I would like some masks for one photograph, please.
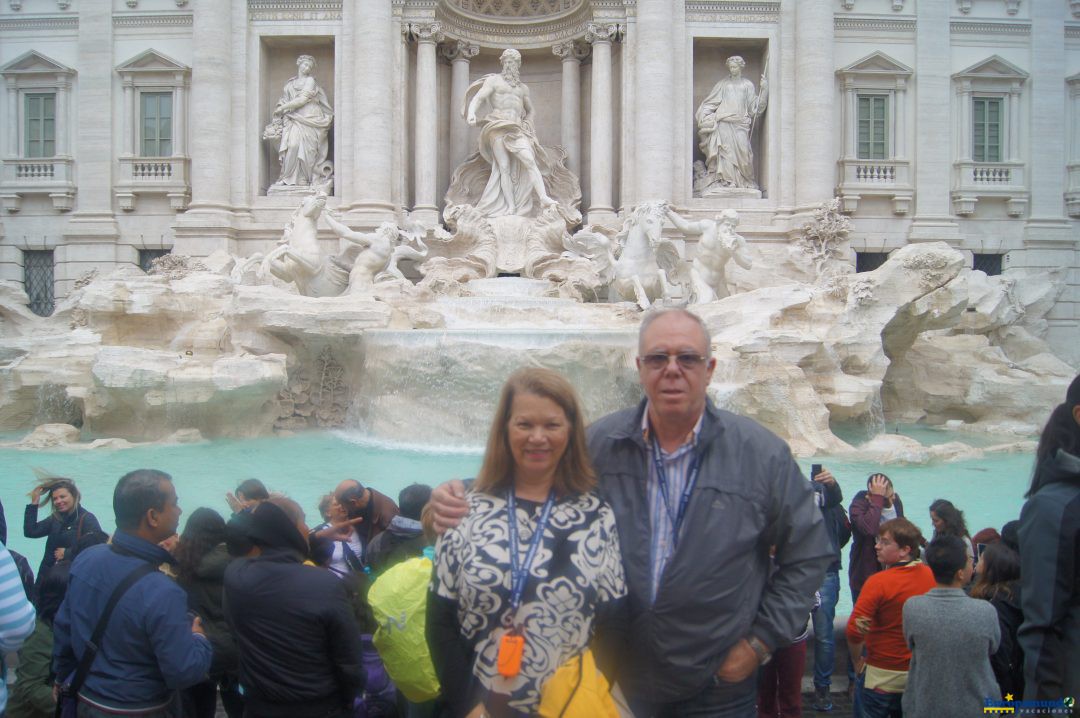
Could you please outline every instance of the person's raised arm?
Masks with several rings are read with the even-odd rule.
[[[371,241],[369,237],[363,233],[354,231],[344,224],[336,219],[328,212],[323,212],[322,216],[335,234],[338,237],[366,247],[371,245]]]
[[[53,518],[51,514],[41,521],[38,521],[39,505],[41,491],[39,486],[30,495],[31,502],[25,507],[23,531],[26,538],[40,538],[48,535],[53,522]]]
[[[432,524],[436,535],[441,535],[450,529],[456,528],[468,513],[468,503],[465,497],[465,483],[458,479],[454,479],[441,484],[434,489],[428,504],[433,520]]]
[[[676,213],[671,209],[667,207],[666,212],[668,217],[673,223],[684,235],[697,236],[703,234],[703,229],[699,222],[687,220]]]

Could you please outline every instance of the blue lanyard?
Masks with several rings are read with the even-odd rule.
[[[688,473],[688,478],[680,499],[677,512],[673,513],[668,484],[659,443],[654,438],[653,445],[653,458],[659,487],[662,499],[673,526],[673,546],[677,548],[678,544],[681,526],[685,518],[690,498],[696,484],[700,468],[700,454],[695,450]]]
[[[508,492],[507,501],[509,538],[510,544],[511,582],[511,596],[510,601],[511,615],[515,614],[519,607],[531,565],[540,544],[554,503],[555,491],[552,489],[544,505],[523,563],[519,567],[519,542],[515,495],[512,487]]]

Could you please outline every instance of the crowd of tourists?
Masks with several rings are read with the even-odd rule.
[[[121,476],[112,496],[116,532],[107,536],[70,478],[40,478],[24,514],[24,536],[47,539],[36,575],[24,559],[0,545],[0,645],[15,676],[0,682],[0,716],[103,716],[271,718],[580,716],[584,717],[801,716],[803,671],[813,646],[813,711],[832,712],[836,642],[846,635],[849,687],[855,718],[975,716],[993,708],[1067,713],[1080,679],[1080,376],[1042,430],[1027,502],[1017,520],[970,534],[961,508],[942,498],[927,507],[934,534],[927,538],[906,515],[899,488],[885,473],[875,473],[848,503],[830,469],[815,463],[807,480],[784,442],[753,421],[716,408],[706,394],[716,364],[705,325],[689,311],[665,310],[646,314],[640,329],[637,363],[644,399],[587,426],[574,386],[553,370],[527,367],[512,374],[501,389],[479,473],[472,480],[408,486],[394,499],[356,480],[344,480],[322,498],[312,528],[301,505],[254,478],[241,482],[220,506],[193,509],[180,532],[182,482],[151,468]],[[843,551],[849,544],[848,575],[853,608],[844,631],[834,633]]]

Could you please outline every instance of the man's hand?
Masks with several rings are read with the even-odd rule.
[[[813,477],[814,481],[831,486],[836,484],[836,479],[828,470],[823,467],[817,475]]]
[[[746,639],[741,639],[728,653],[716,674],[721,681],[729,683],[738,683],[749,677],[759,665],[759,660],[757,654]]]
[[[52,695],[54,703],[59,702],[60,692],[61,688],[59,684],[54,683],[52,687]]]
[[[158,546],[167,551],[168,553],[173,554],[177,546],[180,537],[176,534],[173,535],[159,542]]]
[[[463,482],[457,479],[440,484],[434,489],[430,501],[433,513],[433,523],[436,534],[441,535],[447,531],[458,526],[468,512],[468,505],[465,499],[465,490]]]
[[[193,619],[191,630],[193,634],[201,635],[205,637],[205,631],[202,624],[201,617],[197,616]]]
[[[54,552],[54,558],[57,562],[62,561],[65,555],[65,548],[57,548]]]
[[[316,538],[327,539],[335,541],[346,541],[352,537],[355,526],[363,522],[363,517],[357,517],[338,523],[333,523],[329,526],[315,533]]]
[[[470,111],[467,115],[466,121],[469,126],[475,126],[477,123],[477,119],[476,115],[474,111]]]
[[[869,483],[869,494],[887,497],[891,489],[890,488],[890,481],[882,474],[879,473],[872,476]]]
[[[233,513],[239,513],[244,507],[243,503],[230,491],[225,494],[226,501],[230,509]]]
[[[866,660],[865,656],[861,654],[852,659],[852,663],[855,675],[859,675],[862,674],[866,666]]]

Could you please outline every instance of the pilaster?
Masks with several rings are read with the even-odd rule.
[[[586,221],[592,224],[613,223],[616,218],[612,203],[613,163],[613,105],[611,52],[613,43],[622,33],[621,25],[589,23],[585,40],[592,45],[591,111],[590,138],[590,175],[589,190],[590,204]],[[667,161],[660,167],[671,167],[670,154]],[[638,166],[649,166],[643,160]],[[636,127],[641,128],[643,123],[639,121]]]
[[[449,163],[451,173],[464,162],[469,153],[468,140],[469,127],[465,120],[463,107],[465,95],[469,84],[471,59],[479,53],[478,45],[459,40],[443,46],[443,54],[451,63],[451,83],[449,117],[450,123],[449,144]]]
[[[795,43],[798,60],[795,89],[796,124],[795,151],[795,196],[797,208],[808,209],[832,198],[836,154],[833,147],[835,121],[834,36],[833,8],[831,3],[813,1],[796,3]]]
[[[580,115],[580,87],[581,59],[587,55],[588,46],[572,40],[552,46],[553,53],[561,59],[562,71],[561,96],[561,143],[567,154],[567,167],[580,177],[581,136]]]
[[[414,173],[415,177],[414,204],[411,217],[425,226],[433,226],[438,223],[438,209],[436,204],[438,135],[437,116],[437,80],[436,45],[444,39],[439,22],[411,24],[410,31],[417,42],[414,155]]]
[[[674,36],[674,4],[669,0],[638,0],[635,33],[635,97],[636,111],[635,134],[631,141],[636,158],[633,202],[673,198],[673,179],[674,134],[673,109],[675,105]],[[593,113],[598,110],[594,102]],[[594,56],[594,73],[597,60]]]

